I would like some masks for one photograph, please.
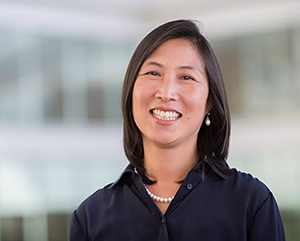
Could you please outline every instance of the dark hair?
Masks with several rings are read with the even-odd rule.
[[[211,107],[210,112],[211,125],[207,126],[203,123],[200,129],[198,135],[197,147],[199,156],[199,162],[204,162],[205,158],[209,158],[218,169],[225,174],[231,172],[226,162],[228,154],[230,131],[230,116],[224,83],[218,62],[212,48],[206,39],[202,36],[197,25],[192,20],[176,20],[164,24],[154,29],[140,42],[133,55],[128,66],[123,85],[122,98],[122,110],[124,119],[123,128],[124,134],[123,141],[125,153],[130,163],[137,168],[137,170],[142,177],[143,183],[150,184],[156,183],[147,177],[143,162],[143,157],[144,153],[141,133],[134,121],[132,107],[132,97],[134,85],[138,74],[143,63],[161,44],[171,39],[184,39],[189,40],[202,57],[205,65],[205,69],[209,85],[208,104]],[[203,178],[204,176],[204,165],[201,166]]]

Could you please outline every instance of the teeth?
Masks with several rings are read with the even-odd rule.
[[[164,111],[156,109],[155,108],[152,112],[155,117],[161,120],[175,120],[179,118],[180,114],[176,112],[170,111]]]

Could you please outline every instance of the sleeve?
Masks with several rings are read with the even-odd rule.
[[[71,221],[69,233],[69,241],[88,241],[88,239],[81,224],[79,223],[77,215],[77,211],[74,211],[71,217]]]
[[[278,241],[285,241],[285,237],[283,225],[279,210],[276,202],[271,192],[270,192],[268,196],[256,213],[253,220],[252,224],[252,228],[251,228],[249,241],[263,241],[267,240]]]

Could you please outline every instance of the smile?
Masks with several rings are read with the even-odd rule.
[[[151,111],[152,115],[156,118],[162,120],[167,120],[165,121],[171,120],[175,120],[181,117],[181,114],[177,112],[173,111],[163,111],[158,109],[154,109],[152,110]]]

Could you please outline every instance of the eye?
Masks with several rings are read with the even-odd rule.
[[[189,76],[185,75],[181,77],[183,80],[195,80],[195,79]]]
[[[150,71],[146,73],[146,75],[159,76],[160,74],[158,72],[154,71]]]

